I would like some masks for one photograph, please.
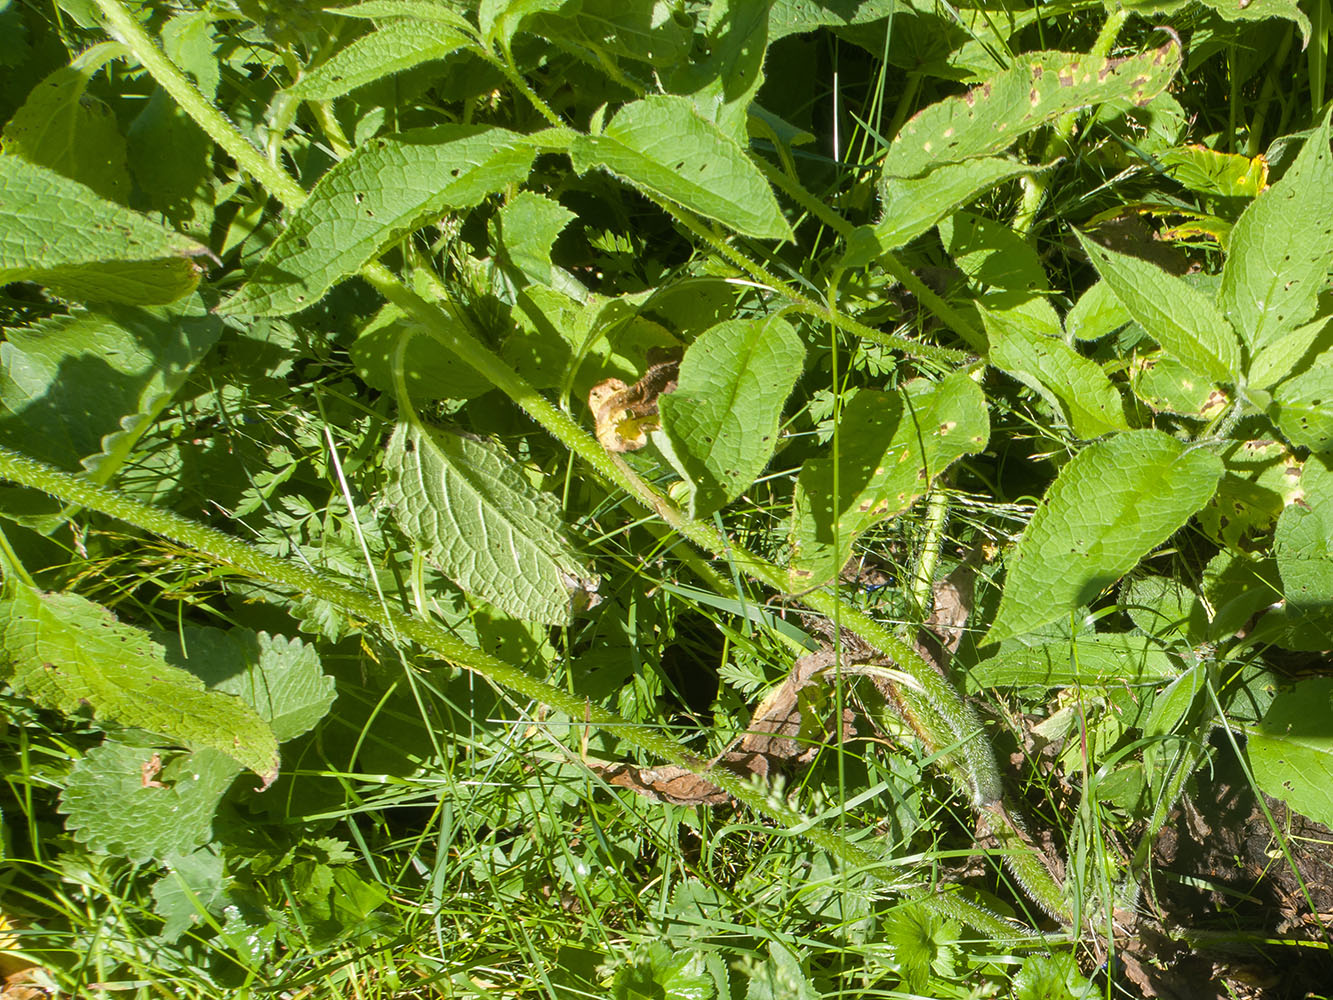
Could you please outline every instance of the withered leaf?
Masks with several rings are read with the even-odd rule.
[[[619,453],[641,449],[647,442],[647,435],[658,428],[658,397],[676,389],[680,361],[676,358],[653,362],[635,385],[629,386],[619,379],[608,379],[593,386],[589,392],[588,405],[594,416],[596,437],[608,452]]]

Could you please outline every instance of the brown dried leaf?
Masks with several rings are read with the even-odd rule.
[[[608,379],[593,386],[589,392],[588,405],[594,416],[596,437],[606,450],[615,453],[638,450],[647,444],[647,435],[658,428],[658,397],[676,388],[680,359],[668,359],[652,363],[642,377],[631,387],[618,379]]]

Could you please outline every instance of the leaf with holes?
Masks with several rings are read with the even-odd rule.
[[[1246,752],[1257,783],[1268,795],[1284,800],[1293,809],[1324,825],[1333,825],[1333,728],[1328,724],[1333,715],[1333,678],[1319,677],[1300,681],[1292,689],[1277,694],[1257,728],[1249,731]]]
[[[958,372],[937,383],[917,379],[895,394],[862,389],[842,409],[836,477],[833,458],[808,459],[798,477],[791,533],[792,555],[788,581],[795,592],[830,581],[849,559],[856,537],[875,523],[904,510],[929,490],[933,480],[961,456],[983,450],[989,438],[989,420],[984,394],[966,372]]]
[[[1212,497],[1224,469],[1218,457],[1200,448],[1192,449],[1166,434],[1148,429],[1122,433],[1084,448],[1061,471],[1008,560],[1008,573],[1000,605],[987,641],[997,641],[1031,632],[1091,601],[1169,537]]]

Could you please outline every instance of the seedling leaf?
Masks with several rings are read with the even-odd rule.
[[[1084,448],[1061,471],[1012,554],[1003,596],[988,639],[994,641],[1029,633],[1087,603],[1134,566],[1148,551],[1168,538],[1211,498],[1224,471],[1218,457],[1201,449],[1191,449],[1166,434],[1150,429],[1122,433]]]

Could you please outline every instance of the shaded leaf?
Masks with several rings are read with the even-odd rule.
[[[1257,729],[1249,730],[1246,751],[1257,784],[1267,794],[1285,801],[1293,809],[1324,825],[1333,825],[1333,732],[1327,722],[1333,715],[1333,678],[1319,677],[1300,681],[1292,689],[1277,694]]]
[[[205,247],[115,203],[104,200],[86,186],[14,155],[0,155],[0,284],[25,280],[43,284],[59,295],[80,301],[140,304],[166,304],[189,294],[199,282],[199,269],[193,259],[208,252]]]
[[[1080,636],[1074,641],[1058,641],[1030,647],[1015,644],[1001,650],[999,654],[976,664],[968,669],[968,684],[982,688],[1005,686],[1039,686],[1048,687],[1135,684],[1169,679],[1178,673],[1178,667],[1160,645],[1147,636],[1111,634]]]
[[[371,33],[358,38],[296,81],[287,91],[290,97],[302,100],[326,100],[341,96],[358,87],[427,62],[441,60],[468,44],[469,38],[457,29],[439,22],[404,19],[386,22]]]
[[[836,497],[833,458],[807,459],[799,473],[792,524],[792,554],[789,578],[794,592],[832,580],[850,557],[856,537],[876,522],[900,512],[930,489],[932,481],[959,457],[983,450],[989,437],[988,413],[982,391],[965,372],[958,372],[935,384],[917,379],[897,394],[860,390],[842,411]]]
[[[125,857],[135,862],[189,853],[212,838],[212,819],[220,801],[242,769],[228,756],[212,749],[169,755],[151,786],[144,781],[144,767],[156,750],[108,741],[88,752],[75,764],[60,795],[60,809],[66,816],[66,826],[75,839],[97,851]]]
[[[1152,548],[1166,540],[1212,497],[1223,472],[1221,461],[1208,451],[1188,447],[1160,431],[1144,430],[1122,433],[1084,448],[1062,469],[1010,557],[1003,596],[988,639],[994,641],[1031,632],[1089,602],[1137,564]]]

